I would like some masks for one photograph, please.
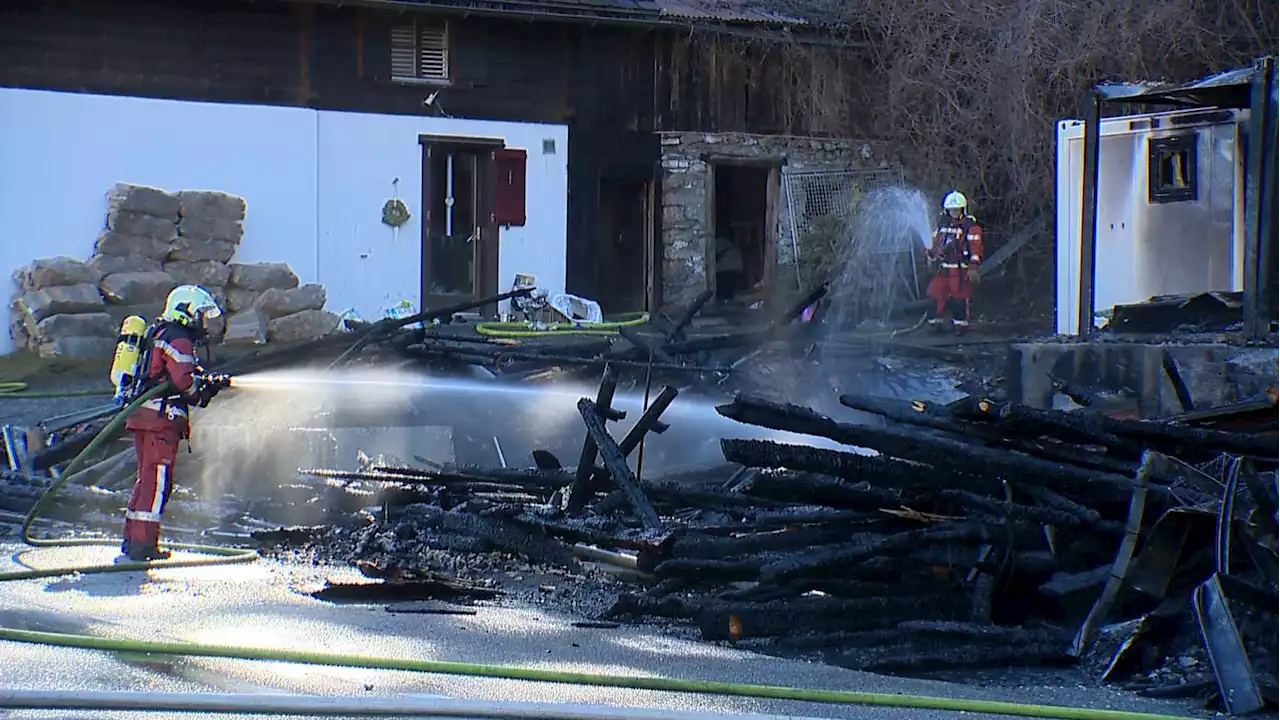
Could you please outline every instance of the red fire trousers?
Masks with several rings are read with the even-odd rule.
[[[952,321],[958,325],[967,325],[969,316],[969,302],[973,296],[974,285],[967,275],[967,268],[940,268],[937,273],[930,281],[925,294],[935,301],[934,318],[942,318],[950,308]]]
[[[177,455],[180,433],[175,430],[133,430],[135,448],[137,453],[138,473],[125,516],[124,537],[126,543],[141,547],[155,547],[159,540],[161,516],[166,502],[173,488],[173,470]]]

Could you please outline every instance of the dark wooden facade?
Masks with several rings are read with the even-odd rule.
[[[662,253],[652,240],[653,181],[659,172],[657,130],[737,131],[800,134],[826,131],[793,112],[794,68],[776,62],[777,45],[724,39],[663,25],[533,21],[519,17],[451,15],[449,26],[451,81],[442,88],[404,83],[391,79],[390,28],[409,13],[434,13],[433,8],[385,9],[316,3],[255,0],[8,0],[0,5],[0,86],[206,101],[304,106],[319,109],[425,115],[442,110],[453,117],[530,122],[565,123],[569,125],[568,291],[593,296],[616,281],[617,272],[634,270],[610,261],[600,235],[616,232],[617,219],[600,218],[602,179],[608,184],[604,206],[616,205],[618,188],[647,193],[649,254]],[[437,111],[424,107],[424,96],[438,88]]]

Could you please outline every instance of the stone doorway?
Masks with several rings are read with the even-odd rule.
[[[708,261],[708,276],[718,304],[724,305],[754,302],[766,296],[775,274],[777,234],[777,198],[779,194],[779,171],[778,164],[722,160],[710,162],[709,228],[712,241]]]

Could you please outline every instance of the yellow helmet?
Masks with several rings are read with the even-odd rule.
[[[164,320],[178,323],[191,328],[203,330],[207,320],[220,316],[221,312],[214,297],[207,290],[195,285],[182,285],[171,291],[167,298],[165,308],[161,316]]]

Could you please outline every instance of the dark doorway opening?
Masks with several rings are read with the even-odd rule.
[[[780,178],[779,165],[724,163],[712,163],[712,195],[713,209],[711,235],[714,242],[710,249],[709,280],[718,303],[743,303],[765,298],[772,282],[776,266],[777,197]]]
[[[421,292],[423,308],[447,306],[496,294],[498,258],[498,230],[493,216],[494,200],[495,151],[503,147],[503,141],[499,140],[422,136],[422,253]],[[496,307],[480,308],[483,314],[490,316],[496,313]]]
[[[651,250],[652,213],[650,209],[651,180],[601,178],[599,185],[599,209],[595,239],[597,255],[597,301],[606,315],[649,310],[649,288],[652,275]]]

